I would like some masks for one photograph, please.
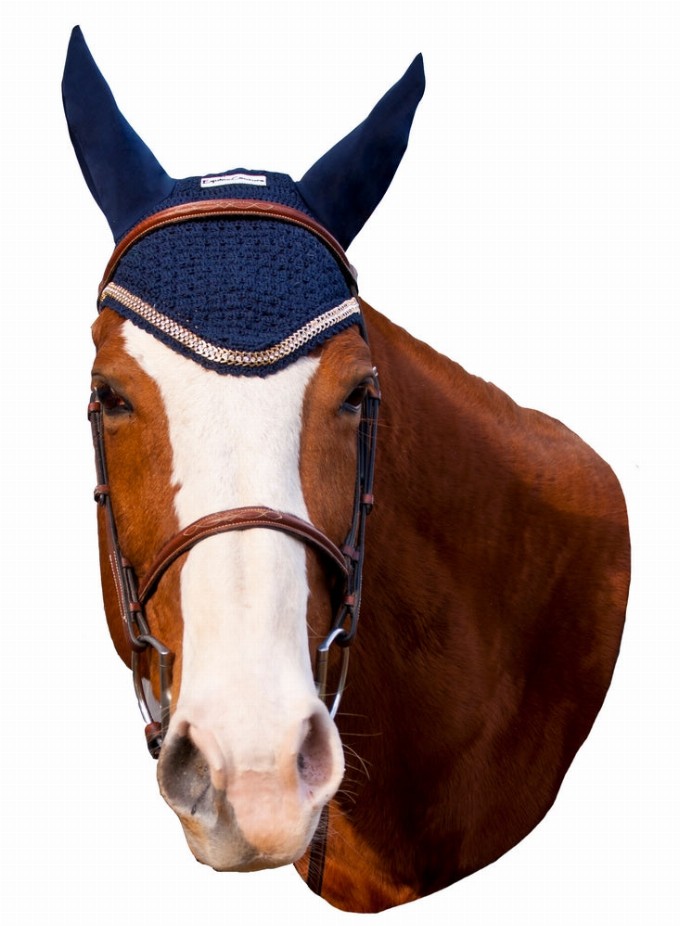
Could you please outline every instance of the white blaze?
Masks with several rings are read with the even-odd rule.
[[[210,537],[191,550],[181,571],[181,603],[184,626],[181,691],[173,720],[175,728],[187,717],[193,726],[209,732],[229,771],[266,771],[274,767],[281,749],[296,753],[301,743],[284,741],[289,716],[306,717],[316,697],[308,652],[306,617],[308,593],[305,546],[287,534],[260,528]],[[268,377],[219,375],[172,351],[128,321],[123,327],[127,350],[159,387],[169,424],[174,480],[177,486],[176,513],[181,527],[208,513],[243,506],[269,506],[308,519],[299,474],[300,431],[305,390],[319,363],[307,357]]]

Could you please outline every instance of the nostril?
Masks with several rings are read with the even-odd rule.
[[[165,799],[176,812],[187,815],[195,815],[204,802],[211,797],[211,778],[209,765],[205,757],[188,736],[177,736],[163,748],[159,762],[158,777],[161,791]]]
[[[297,756],[297,768],[301,780],[312,789],[320,788],[327,783],[333,772],[333,757],[327,725],[319,714],[314,713],[306,722],[307,731]]]

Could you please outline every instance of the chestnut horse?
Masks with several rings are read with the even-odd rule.
[[[117,245],[101,286],[90,409],[97,461],[103,601],[115,647],[132,669],[162,794],[179,818],[196,858],[220,870],[248,870],[294,863],[329,903],[349,911],[377,911],[436,891],[492,862],[523,838],[545,816],[604,699],[619,650],[629,581],[629,543],[624,499],[612,470],[572,432],[552,418],[525,408],[416,339],[361,301],[344,250],[382,197],[402,156],[424,83],[420,57],[360,126],[295,183],[283,175],[241,170],[178,181],[169,177],[121,115],[77,28],[71,39],[63,86],[69,128],[87,183],[110,222]]]

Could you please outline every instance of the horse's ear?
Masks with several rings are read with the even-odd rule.
[[[76,26],[71,34],[62,84],[62,94],[69,131],[84,176],[92,194],[108,220],[116,240],[140,218],[171,192],[175,181],[167,175],[151,151],[139,137],[122,115],[86,44],[80,27]]]
[[[346,249],[381,200],[390,184],[405,151],[413,118],[425,88],[425,79],[422,55],[418,55],[404,75],[383,97],[363,122],[311,167],[297,185],[300,192],[313,213],[334,235]]]

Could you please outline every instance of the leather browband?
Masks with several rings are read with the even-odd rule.
[[[300,211],[282,204],[260,200],[236,199],[213,199],[177,205],[158,212],[144,219],[132,228],[118,243],[108,263],[99,287],[99,296],[111,279],[121,259],[128,249],[150,232],[166,226],[192,220],[225,217],[247,217],[270,218],[296,225],[310,231],[326,245],[336,258],[350,285],[353,295],[357,295],[356,274],[339,242],[319,223],[310,216]]]
[[[319,530],[309,523],[291,514],[265,507],[244,507],[218,512],[202,517],[179,532],[162,547],[145,575],[140,581],[138,591],[138,601],[143,604],[150,595],[161,576],[175,560],[205,538],[221,533],[258,527],[263,527],[283,531],[311,544],[331,558],[343,575],[349,574],[346,559],[340,549]]]

